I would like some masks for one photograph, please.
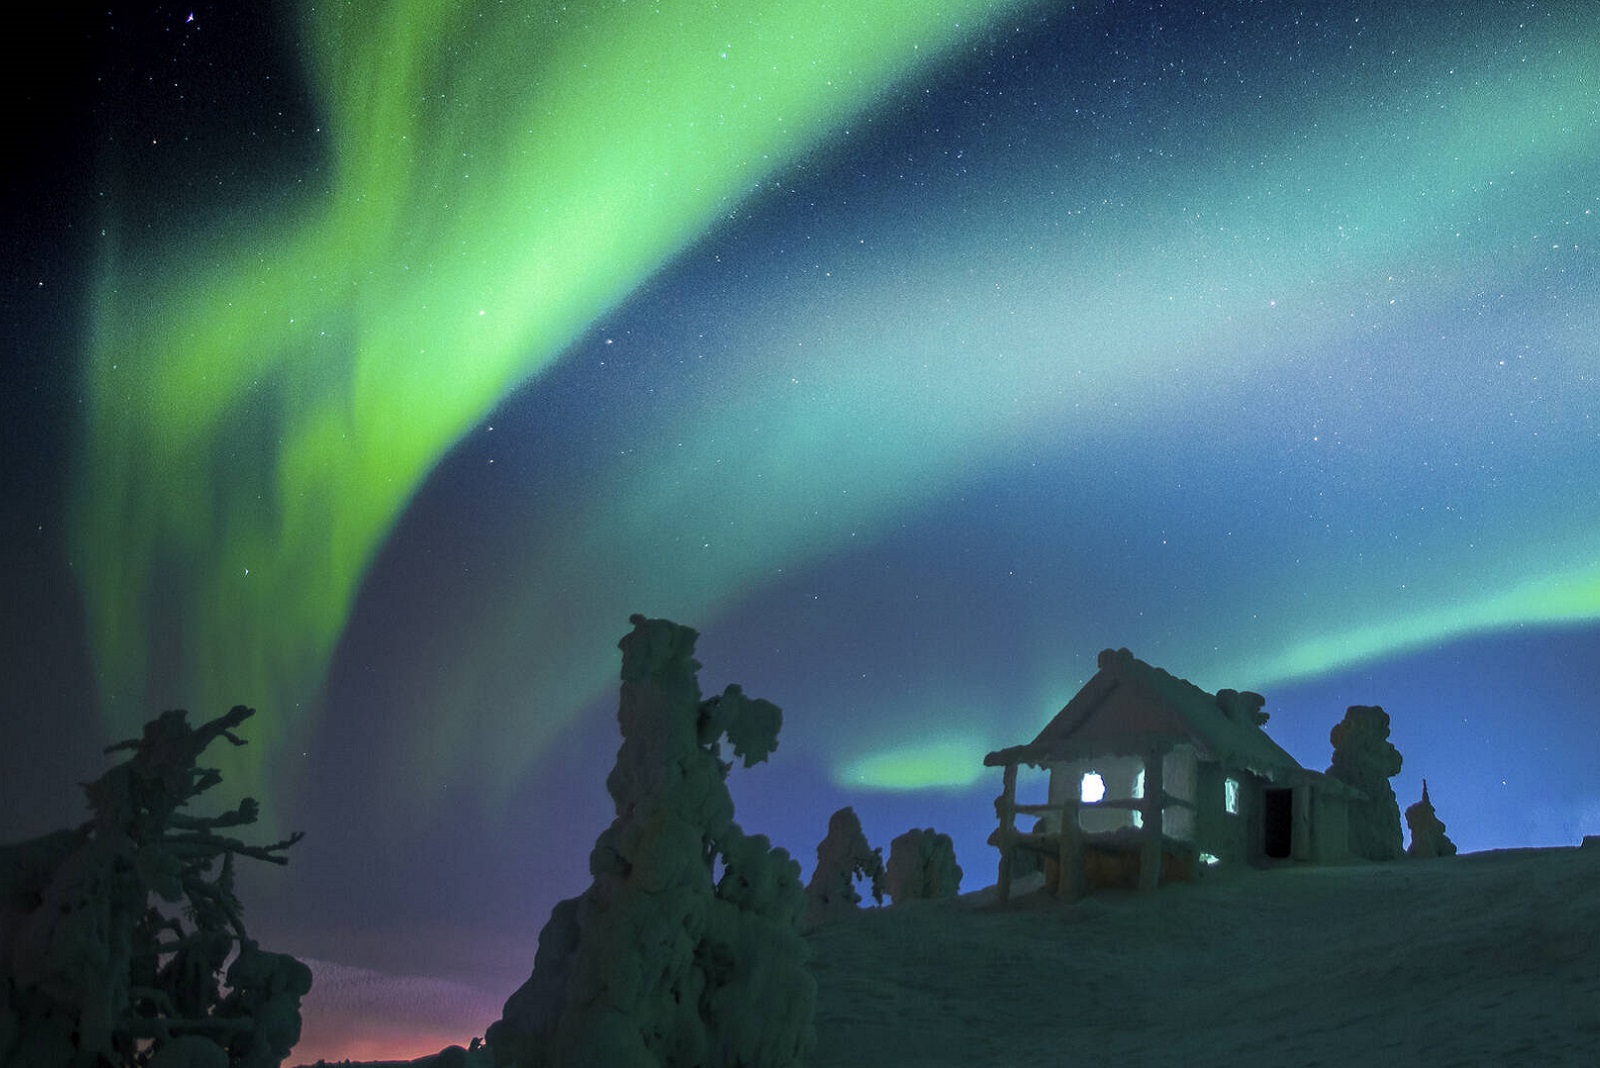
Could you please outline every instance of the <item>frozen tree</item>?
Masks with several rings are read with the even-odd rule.
[[[869,844],[854,809],[847,806],[833,813],[830,818],[827,834],[817,847],[817,864],[807,888],[806,925],[813,926],[856,912],[862,897],[855,888],[857,878],[869,879],[874,900],[881,904],[884,892],[884,867],[881,847],[874,849]]]
[[[702,701],[696,677],[694,629],[634,615],[632,631],[621,640],[622,682],[618,718],[623,740],[606,786],[615,803],[615,820],[598,838],[589,859],[593,883],[581,896],[558,903],[541,933],[532,975],[511,997],[485,1037],[496,1065],[529,1068],[577,1065],[641,1068],[669,1065],[754,1068],[797,1064],[814,1041],[815,986],[799,924],[806,903],[797,862],[760,835],[745,835],[737,825],[725,780],[732,765],[721,758],[724,743],[747,767],[766,759],[776,745],[782,713],[768,701],[750,699],[735,685],[717,697]]]
[[[1403,853],[1398,803],[1389,779],[1401,771],[1402,756],[1390,741],[1390,717],[1380,706],[1350,706],[1341,722],[1335,725],[1329,735],[1334,749],[1329,774],[1362,792],[1365,800],[1351,800],[1349,811],[1349,843],[1352,855],[1378,861],[1396,859]]]
[[[276,1068],[299,1040],[301,998],[311,989],[310,969],[290,956],[262,951],[245,930],[234,888],[234,860],[239,856],[282,865],[299,834],[271,845],[253,846],[220,831],[256,822],[259,806],[249,797],[221,815],[201,817],[183,811],[194,799],[220,782],[220,772],[196,765],[204,750],[219,738],[243,746],[234,731],[254,710],[241,706],[195,729],[181,710],[168,711],[146,725],[140,738],[112,745],[106,751],[132,754],[85,788],[93,818],[81,826],[0,849],[0,1068],[70,1065],[85,1068]]]
[[[1437,816],[1428,794],[1427,783],[1424,778],[1421,800],[1407,808],[1404,815],[1406,823],[1411,832],[1411,843],[1407,851],[1411,857],[1426,858],[1454,856],[1458,849],[1445,832],[1446,826]]]
[[[962,871],[956,862],[952,838],[929,828],[910,830],[892,840],[889,860],[886,869],[887,891],[895,905],[911,899],[949,898],[958,895]]]

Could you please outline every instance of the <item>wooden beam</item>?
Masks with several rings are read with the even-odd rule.
[[[1084,866],[1084,849],[1083,836],[1078,824],[1079,801],[1075,798],[1070,798],[1063,806],[1058,848],[1059,879],[1058,898],[1065,903],[1078,900],[1086,894],[1087,890]]]
[[[1153,748],[1146,752],[1145,763],[1143,822],[1139,871],[1139,890],[1153,890],[1159,885],[1162,861],[1162,815],[1164,750]]]
[[[1016,763],[1007,763],[1004,768],[1002,793],[996,802],[999,825],[997,841],[1000,850],[999,867],[997,878],[997,890],[1000,903],[1008,903],[1011,888],[1013,861],[1012,857],[1015,826],[1017,767]]]

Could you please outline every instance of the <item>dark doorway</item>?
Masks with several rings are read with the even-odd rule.
[[[1267,858],[1286,859],[1291,856],[1293,815],[1292,789],[1287,788],[1266,788],[1263,792],[1263,853]]]

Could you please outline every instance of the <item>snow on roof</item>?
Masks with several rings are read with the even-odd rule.
[[[1277,745],[1259,726],[1268,718],[1258,710],[1265,701],[1259,695],[1225,690],[1216,695],[1138,659],[1128,649],[1104,650],[1099,656],[1099,670],[1032,742],[989,753],[985,765],[1016,763],[1042,764],[1094,755],[1139,754],[1152,746],[1166,746],[1187,742],[1194,745],[1204,758],[1227,766],[1244,767],[1270,778],[1304,770],[1294,757]]]

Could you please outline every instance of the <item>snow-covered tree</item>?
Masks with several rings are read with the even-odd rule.
[[[886,874],[887,891],[895,905],[911,899],[954,898],[959,892],[962,870],[957,864],[951,836],[927,828],[909,830],[893,839]]]
[[[725,780],[732,765],[721,758],[724,742],[747,767],[765,759],[776,747],[782,712],[768,701],[750,699],[736,686],[702,701],[692,655],[697,632],[674,623],[635,615],[631,632],[621,640],[622,683],[618,717],[623,740],[607,782],[617,815],[590,853],[592,884],[581,896],[558,903],[541,933],[532,976],[509,999],[485,1037],[496,1065],[524,1068],[588,1065],[628,1068],[691,1065],[721,1068],[796,1065],[811,1046],[816,991],[799,925],[806,904],[797,862],[760,835],[745,835],[737,825]]]
[[[856,912],[862,896],[854,886],[858,878],[869,879],[872,896],[881,904],[884,892],[884,867],[881,847],[874,849],[868,842],[854,809],[848,806],[835,811],[830,818],[827,834],[817,847],[817,864],[807,888],[806,925],[813,926]]]
[[[1366,800],[1351,800],[1349,810],[1349,844],[1352,855],[1378,861],[1392,860],[1401,856],[1403,843],[1397,799],[1389,780],[1402,769],[1402,756],[1390,741],[1390,716],[1379,706],[1350,706],[1341,722],[1335,725],[1330,733],[1333,751],[1329,774],[1354,787],[1365,795]]]
[[[307,966],[288,955],[263,951],[245,930],[234,888],[235,857],[285,864],[284,852],[301,834],[267,846],[250,845],[220,831],[256,822],[259,805],[247,797],[233,810],[205,818],[184,811],[193,800],[222,781],[219,771],[196,765],[205,749],[218,739],[245,744],[233,731],[255,711],[241,706],[195,729],[181,710],[168,711],[145,726],[141,737],[110,746],[106,752],[130,751],[130,756],[84,787],[93,816],[80,827],[0,848],[0,1067],[71,1065],[86,1068],[277,1068],[300,1037],[300,1004],[313,979]]]
[[[1427,783],[1424,778],[1421,800],[1407,808],[1404,815],[1406,823],[1411,832],[1411,843],[1407,850],[1409,857],[1426,858],[1453,856],[1457,853],[1457,847],[1446,834],[1446,826],[1437,816],[1429,797]]]

